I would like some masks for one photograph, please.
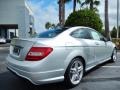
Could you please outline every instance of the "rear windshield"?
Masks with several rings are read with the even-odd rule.
[[[38,38],[51,38],[55,37],[64,31],[66,30],[64,29],[59,29],[55,30],[50,30],[43,32],[38,35]]]

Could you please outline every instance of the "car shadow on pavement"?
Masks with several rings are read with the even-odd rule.
[[[89,70],[90,71],[85,72],[84,76],[85,76],[97,70],[98,69],[99,69],[103,66],[113,63],[114,62],[108,61],[105,62],[96,66]]]
[[[34,85],[27,80],[24,79],[17,76],[9,71],[5,72],[0,74],[0,90],[67,90],[66,86],[62,83],[47,84],[45,85]]]
[[[67,88],[63,82],[59,83],[48,84],[44,85],[34,85],[30,82],[27,80],[20,77],[19,77],[13,73],[9,71],[5,72],[0,74],[0,90],[67,90],[71,88]],[[102,66],[106,65],[107,64],[109,63],[107,62],[102,64],[101,64],[90,70],[86,73],[85,72],[85,76],[91,73],[92,72],[93,72],[98,69]],[[84,82],[84,78],[83,81],[81,82]],[[80,87],[79,90],[81,90]]]

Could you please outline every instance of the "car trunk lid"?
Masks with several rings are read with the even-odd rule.
[[[31,38],[29,39],[14,39],[11,41],[10,50],[10,56],[18,60],[22,60],[20,61],[25,60],[25,58],[27,54],[33,45],[35,45],[38,40],[39,39]],[[42,41],[43,41],[43,40],[42,39]],[[43,45],[43,44],[42,43],[42,45]]]

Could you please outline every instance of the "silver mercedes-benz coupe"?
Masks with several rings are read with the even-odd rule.
[[[63,81],[68,85],[71,86],[75,86],[79,84],[82,78],[84,73],[97,65],[107,61],[109,60],[113,62],[116,61],[117,57],[117,52],[115,44],[108,40],[95,30],[91,28],[87,27],[77,26],[79,27],[65,28],[54,30],[50,30],[40,33],[36,38],[24,39],[13,39],[11,42],[10,48],[10,52],[7,58],[7,66],[9,70],[15,73],[19,76],[27,79],[33,83],[33,84],[38,85],[42,84],[58,82]]]

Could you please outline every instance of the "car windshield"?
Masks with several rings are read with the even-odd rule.
[[[41,33],[36,37],[41,38],[53,38],[60,34],[61,33],[67,29],[57,29],[55,30],[49,30]]]

